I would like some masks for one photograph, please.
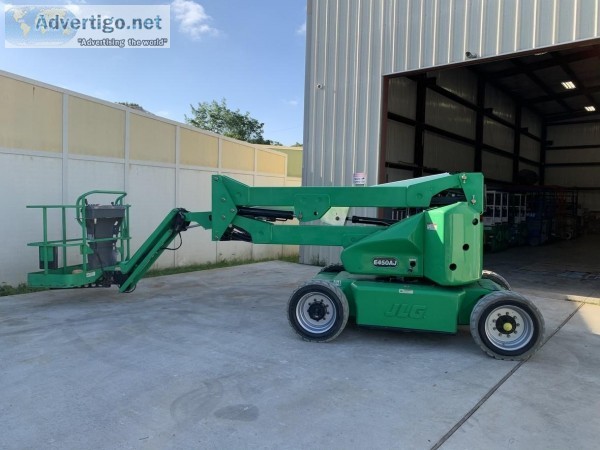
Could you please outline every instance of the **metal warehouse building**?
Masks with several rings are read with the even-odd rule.
[[[304,185],[352,185],[353,174],[365,172],[368,185],[448,171],[483,171],[489,192],[498,192],[498,198],[488,196],[488,213],[502,223],[505,214],[514,214],[515,191],[529,200],[528,210],[519,212],[538,219],[537,244],[558,232],[570,237],[569,223],[557,232],[557,223],[546,223],[546,215],[554,214],[558,208],[567,208],[578,224],[584,211],[589,213],[587,224],[594,219],[593,212],[600,210],[600,2],[596,0],[309,0],[307,19],[307,67],[305,93]],[[337,260],[337,249],[311,247],[303,252],[304,262]]]

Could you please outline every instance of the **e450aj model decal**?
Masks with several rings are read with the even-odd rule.
[[[412,319],[424,319],[427,308],[427,306],[423,305],[419,305],[403,304],[397,303],[399,304],[393,304],[389,310],[383,314],[387,317],[409,318]]]
[[[373,259],[373,265],[376,267],[396,267],[397,265],[397,260],[396,258],[392,258],[380,257],[382,258],[377,258]]]

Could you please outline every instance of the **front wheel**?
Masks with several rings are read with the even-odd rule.
[[[492,271],[487,270],[483,270],[482,273],[482,278],[484,279],[488,279],[494,282],[499,285],[504,289],[507,290],[511,290],[510,284],[508,282],[505,278],[498,274]]]
[[[329,282],[318,280],[312,280],[297,289],[290,298],[288,304],[288,319],[292,327],[304,340],[316,342],[327,342],[336,338],[343,330],[348,320],[349,310],[347,298],[340,288]]]
[[[536,352],[541,346],[545,328],[544,319],[537,307],[528,299],[512,291],[496,291],[486,295],[480,299],[471,313],[470,324],[470,330],[474,340],[484,352],[496,359],[509,360],[523,360]]]

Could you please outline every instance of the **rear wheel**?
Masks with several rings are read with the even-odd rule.
[[[335,339],[343,330],[348,320],[349,312],[348,302],[345,295],[340,288],[329,282],[317,280],[312,280],[297,289],[290,298],[288,304],[288,319],[292,327],[304,340],[316,342],[326,342]]]
[[[475,341],[484,352],[496,359],[511,360],[523,360],[536,352],[541,345],[545,327],[543,317],[538,309],[532,302],[521,295],[511,291],[496,291],[486,295],[480,299],[471,313],[470,324],[470,331]]]
[[[488,279],[494,282],[499,285],[504,289],[507,290],[511,290],[510,284],[508,282],[505,278],[498,274],[492,271],[487,270],[483,270],[482,273],[482,278],[484,279]]]

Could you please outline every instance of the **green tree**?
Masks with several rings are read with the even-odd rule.
[[[278,142],[264,139],[263,135],[264,131],[264,124],[251,116],[249,112],[242,114],[239,109],[234,111],[227,107],[226,99],[222,99],[220,103],[216,101],[198,103],[197,107],[190,105],[192,112],[192,117],[185,116],[185,120],[189,124],[202,129],[236,139],[251,143],[269,145],[282,145]]]

